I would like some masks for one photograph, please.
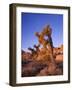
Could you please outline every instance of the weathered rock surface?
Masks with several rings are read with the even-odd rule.
[[[57,55],[55,59],[56,62],[59,63],[63,62],[63,55]]]

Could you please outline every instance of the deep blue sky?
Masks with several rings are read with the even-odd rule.
[[[45,14],[31,13],[26,13],[22,12],[21,15],[21,26],[22,24],[21,29],[22,31],[21,32],[22,36],[21,34],[21,49],[26,50],[26,52],[28,47],[32,47],[32,49],[34,44],[38,44],[38,41],[36,35],[35,37],[35,32],[41,32],[44,27],[49,24],[51,26],[52,30],[52,35],[53,43],[54,47],[57,47],[61,45],[62,43],[63,45],[63,15],[59,14]]]

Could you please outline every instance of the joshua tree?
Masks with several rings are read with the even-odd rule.
[[[51,50],[53,55],[53,43],[51,35],[52,33],[52,28],[51,30],[50,25],[47,25],[43,30],[44,35],[48,37],[48,41],[50,44]]]
[[[55,64],[55,61],[53,57],[53,44],[51,35],[52,33],[52,28],[51,30],[50,25],[47,25],[43,30],[43,31],[39,33],[40,32],[36,32],[35,34],[38,38],[39,43],[38,47],[37,45],[33,45],[35,46],[33,47],[37,49],[35,50],[31,48],[27,48],[32,52],[32,56],[36,58],[38,55],[38,53],[40,45],[43,45],[43,48],[48,49],[46,50],[50,51],[51,62]],[[47,40],[43,37],[47,36],[48,37]]]
[[[51,35],[52,35],[52,28],[51,30],[50,25],[47,25],[44,29],[43,31],[44,35],[48,37],[48,41],[49,43],[48,47],[50,48],[47,48],[51,51],[51,55],[49,56],[51,56],[51,60],[54,65],[55,63],[55,61],[53,55],[53,43]]]

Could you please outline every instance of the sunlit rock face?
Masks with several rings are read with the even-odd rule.
[[[54,48],[54,51],[53,52],[55,57],[55,61],[58,63],[64,62],[63,61],[63,45],[59,46],[61,47]]]
[[[63,55],[57,55],[55,59],[57,63],[63,62]]]

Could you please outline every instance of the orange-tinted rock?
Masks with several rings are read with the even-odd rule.
[[[31,59],[31,54],[28,52],[24,52],[26,51],[22,52],[22,60],[27,60]]]
[[[40,71],[41,72],[36,75],[38,76],[47,76],[48,72],[48,68],[47,67],[43,69]]]
[[[63,62],[63,55],[59,54],[61,55],[57,55],[55,59],[56,62],[59,63]]]
[[[55,47],[53,50],[54,55],[63,54],[63,45],[59,46],[61,47]]]
[[[62,75],[63,74],[63,70],[55,65],[51,63],[49,63],[49,65],[45,68],[40,71],[41,72],[36,75],[38,76],[42,76],[55,75]]]

